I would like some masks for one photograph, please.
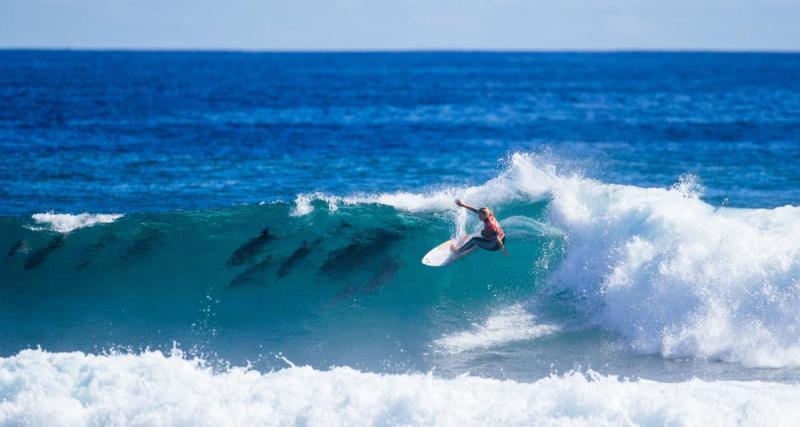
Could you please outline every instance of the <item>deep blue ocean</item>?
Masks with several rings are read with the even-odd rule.
[[[334,194],[419,191],[438,187],[479,184],[497,175],[509,153],[548,150],[604,181],[642,186],[669,186],[683,173],[696,173],[704,182],[708,199],[751,207],[772,207],[797,202],[800,174],[796,165],[800,135],[800,56],[793,54],[634,53],[587,54],[563,53],[402,53],[330,54],[5,51],[0,54],[0,192],[2,214],[27,214],[43,210],[72,211],[160,211],[214,208],[261,201],[292,200],[297,194],[317,191]]]
[[[800,414],[791,404],[800,392],[800,53],[493,53],[483,52],[313,53],[34,51],[0,51],[0,425],[130,425],[355,425],[567,424],[608,425],[797,424]],[[493,209],[507,233],[508,256],[481,251],[442,269],[423,266],[419,260],[431,247],[479,228],[478,219],[452,204],[455,198]]]

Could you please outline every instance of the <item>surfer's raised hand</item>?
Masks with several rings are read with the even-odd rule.
[[[467,204],[463,202],[459,199],[456,199],[455,202],[457,206],[465,208],[477,214],[478,213],[478,209]]]

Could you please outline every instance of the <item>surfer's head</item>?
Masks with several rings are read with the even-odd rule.
[[[493,216],[493,212],[490,208],[486,207],[481,207],[479,210],[479,217],[481,220],[485,220]]]

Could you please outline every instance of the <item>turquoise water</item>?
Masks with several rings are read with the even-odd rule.
[[[268,370],[285,366],[280,354],[297,363],[318,367],[347,366],[377,372],[437,372],[447,376],[465,373],[493,377],[532,380],[554,372],[591,367],[599,372],[674,381],[693,377],[796,379],[792,358],[795,318],[790,309],[794,284],[793,241],[774,233],[795,233],[796,209],[750,210],[712,207],[698,198],[691,181],[666,190],[615,186],[573,175],[561,176],[535,156],[515,155],[509,170],[482,186],[423,195],[398,193],[361,199],[315,198],[212,210],[128,214],[118,218],[49,214],[3,221],[3,237],[16,243],[4,259],[3,328],[5,352],[43,344],[50,351],[168,350],[176,345],[193,355],[214,363],[250,364]],[[473,230],[479,222],[450,206],[456,193],[491,202],[508,233],[510,257],[482,251],[444,269],[421,265],[420,258],[441,240]],[[774,328],[766,339],[756,327],[748,343],[722,332],[706,349],[704,322],[720,322],[716,327],[753,326],[753,318]],[[734,250],[740,245],[779,245],[771,250],[786,259],[764,259]],[[744,272],[726,275],[725,268],[746,268]],[[697,251],[698,263],[684,258],[690,251]],[[587,225],[582,217],[587,209],[595,214]],[[720,301],[729,301],[722,312],[712,311]],[[634,259],[648,251],[656,253],[649,259]],[[698,312],[717,317],[697,319]],[[762,353],[765,348],[787,355]],[[776,297],[783,303],[769,307]]]
[[[2,318],[5,351],[46,342],[48,350],[91,350],[116,347],[169,348],[176,339],[182,347],[240,362],[257,358],[270,367],[279,363],[265,356],[280,351],[296,361],[321,366],[344,364],[379,369],[388,362],[390,370],[427,370],[433,362],[427,357],[429,341],[464,322],[500,298],[513,301],[530,293],[532,284],[525,279],[530,266],[515,267],[516,260],[556,256],[564,238],[549,234],[535,222],[509,226],[509,234],[521,233],[514,258],[493,258],[496,266],[486,270],[484,261],[477,257],[451,269],[431,269],[418,262],[426,251],[455,232],[451,217],[444,213],[411,213],[375,204],[344,206],[330,213],[326,203],[315,200],[313,213],[291,217],[292,203],[279,203],[205,211],[128,215],[111,223],[76,230],[65,235],[40,230],[34,221],[16,220],[4,222],[2,235],[21,242],[30,249],[4,258],[5,278]],[[544,203],[508,209],[541,216]]]

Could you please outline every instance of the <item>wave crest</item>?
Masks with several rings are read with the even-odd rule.
[[[122,217],[122,214],[93,214],[89,213],[73,214],[58,214],[51,211],[50,212],[33,214],[32,219],[38,224],[45,224],[53,231],[61,233],[68,233],[77,229],[93,226],[97,224],[111,223]]]

